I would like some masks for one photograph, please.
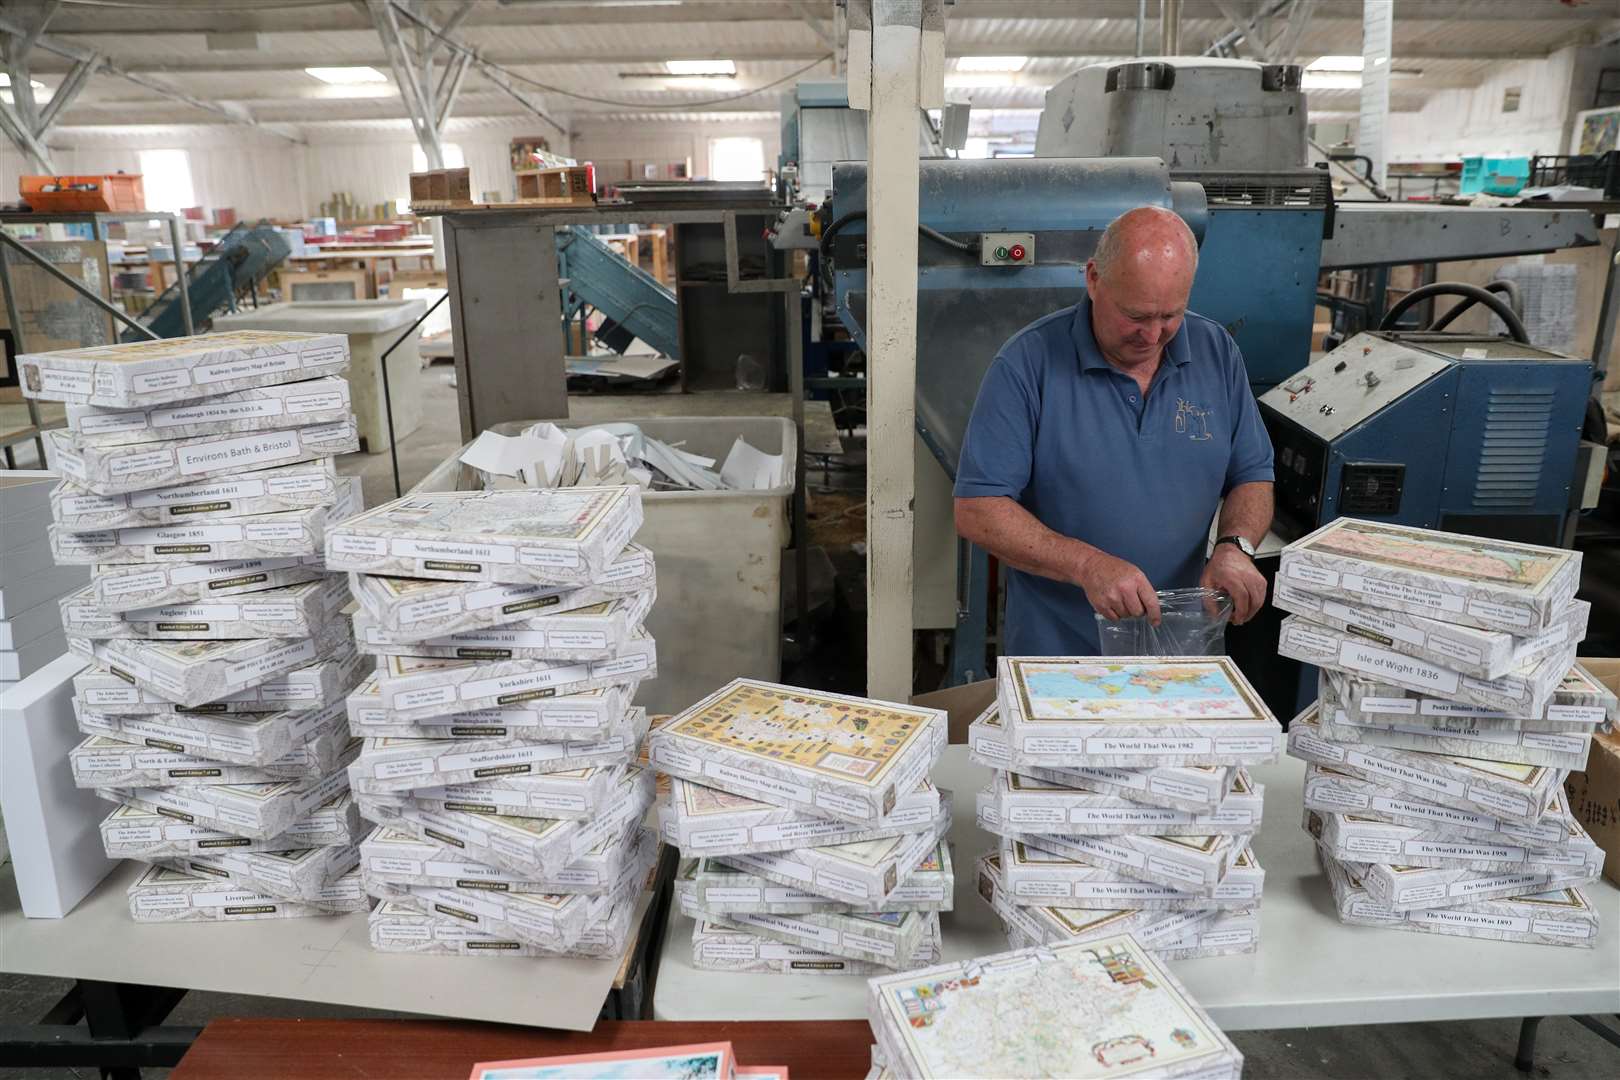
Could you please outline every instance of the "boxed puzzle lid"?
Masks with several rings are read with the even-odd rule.
[[[734,911],[721,916],[688,906],[683,913],[702,921],[749,930],[769,939],[800,945],[833,955],[869,961],[894,970],[904,967],[924,942],[930,921],[939,918],[936,914],[912,911],[850,913],[824,912],[785,914]]]
[[[527,877],[473,860],[452,846],[385,826],[379,826],[360,844],[363,877],[373,885],[397,888],[417,885],[494,891],[567,894],[580,893],[598,895],[612,892],[625,873],[645,874],[655,861],[659,847],[656,835],[634,823],[627,829],[609,837],[553,877]]]
[[[799,809],[781,807],[676,777],[670,779],[670,794],[659,802],[660,826],[666,840],[687,854],[723,855],[751,851],[779,851],[798,847],[834,845],[881,838],[929,827],[940,812],[941,792],[927,779],[898,801],[891,812],[873,823],[857,824],[816,816]]]
[[[241,691],[198,706],[179,705],[160,694],[137,685],[129,674],[102,666],[90,666],[74,678],[76,699],[95,711],[113,714],[170,716],[312,710],[341,701],[360,678],[364,658],[351,649],[341,649],[318,660],[294,668]]]
[[[377,951],[423,955],[538,958],[563,956],[612,957],[621,955],[627,941],[636,904],[634,897],[628,897],[613,907],[602,921],[588,928],[574,944],[565,950],[543,949],[520,941],[514,937],[484,933],[471,929],[461,918],[428,914],[396,901],[383,901],[367,916],[371,947]]]
[[[388,890],[383,899],[390,899],[427,914],[447,915],[464,921],[469,927],[499,936],[509,936],[539,948],[555,951],[565,950],[578,941],[588,927],[608,918],[617,902],[636,896],[641,882],[639,876],[627,876],[612,893],[597,895],[577,894],[508,893],[475,888],[450,888],[415,886],[399,890]]]
[[[868,1015],[879,1043],[896,1074],[911,1077],[1144,1075],[1237,1078],[1244,1058],[1168,970],[1134,935],[1123,934],[1086,943],[1019,950],[872,979],[868,983]],[[1053,1038],[1052,1032],[1073,1033],[1074,1037]]]
[[[328,568],[369,574],[460,581],[492,581],[525,584],[589,585],[606,572],[642,523],[640,487],[633,486],[415,493],[357,515],[332,532],[325,552]]]
[[[304,638],[320,632],[321,627],[338,616],[349,601],[346,581],[340,575],[254,593],[190,603],[116,612],[96,604],[94,586],[88,585],[60,600],[62,628],[66,634],[93,638],[131,637],[153,639],[213,640],[248,638]]]
[[[781,883],[730,865],[718,858],[685,859],[676,880],[677,891],[689,893],[695,906],[722,915],[730,911],[760,911],[783,914],[864,909],[804,889],[796,885]],[[903,882],[883,900],[881,910],[951,911],[953,904],[954,872],[949,845],[941,841],[906,876]]]
[[[347,335],[256,330],[241,330],[188,337],[112,344],[17,356],[16,360],[24,397],[113,408],[142,408],[149,405],[199,399],[253,387],[274,385],[341,373],[348,367],[349,353]]]
[[[1106,837],[1015,832],[982,812],[977,819],[982,829],[1007,839],[1018,840],[1054,853],[1115,869],[1137,879],[1161,884],[1209,898],[1215,897],[1226,876],[1235,868],[1238,856],[1249,847],[1250,835],[1170,836],[1127,834]]]
[[[559,661],[606,660],[622,653],[655,601],[655,591],[650,589],[566,612],[551,613],[497,626],[455,632],[423,639],[382,630],[367,611],[358,611],[353,619],[357,647],[368,654],[484,660],[526,659]]]
[[[1364,604],[1517,635],[1533,635],[1550,627],[1574,595],[1580,582],[1580,552],[1341,517],[1283,548],[1278,577],[1324,594]]]
[[[1449,867],[1424,867],[1399,864],[1363,863],[1346,860],[1345,865],[1361,879],[1361,883],[1374,898],[1397,911],[1456,906],[1461,903],[1490,899],[1510,898],[1588,884],[1596,879],[1590,867],[1571,868],[1563,871],[1483,870]]]
[[[650,760],[659,770],[693,782],[745,794],[779,806],[798,808],[819,816],[861,823],[883,818],[925,778],[942,753],[948,735],[943,711],[812,691],[739,678],[679,714],[654,732],[649,740]]]
[[[131,916],[137,922],[237,921],[329,915],[345,910],[365,910],[365,904],[356,904],[345,907],[281,899],[265,895],[257,890],[212,877],[185,873],[165,866],[153,866],[127,889]]]
[[[1227,657],[1097,657],[1002,657],[998,659],[998,708],[1012,753],[1012,767],[1212,765],[1258,764],[1275,760],[1282,746],[1282,729],[1233,662]]]
[[[401,719],[383,704],[374,667],[347,698],[351,731],[361,736],[442,739],[474,739],[505,738],[526,741],[591,742],[625,731],[630,707],[640,682],[636,680],[548,698],[537,698],[496,708],[463,711],[417,719]]]
[[[166,487],[108,496],[97,495],[69,480],[61,480],[51,492],[53,520],[63,531],[77,533],[129,527],[146,527],[200,521],[211,521],[331,505],[338,501],[341,487],[360,478],[338,478],[333,458],[321,457],[313,460]],[[357,510],[364,504],[356,493],[353,504]]]
[[[162,860],[161,864],[188,874],[231,881],[277,898],[321,904],[324,895],[339,879],[353,871],[359,864],[358,848],[352,845],[298,849],[275,852],[223,852],[205,855],[192,855]]]
[[[1512,729],[1588,733],[1620,715],[1616,708],[1616,696],[1577,661],[1566,671],[1552,693],[1551,702],[1540,716],[1525,716],[1431,696],[1345,672],[1324,670],[1319,681],[1319,697],[1346,715],[1342,720],[1335,712],[1333,722],[1378,724],[1415,723],[1439,729],[1454,728]]]
[[[325,575],[318,556],[297,556],[284,558],[143,565],[97,565],[92,580],[97,605],[116,612],[176,603],[190,603],[218,596],[237,595],[322,579]]]
[[[1545,766],[1567,770],[1584,770],[1592,738],[1591,733],[1532,731],[1496,728],[1456,728],[1438,729],[1422,725],[1401,723],[1370,725],[1337,722],[1344,714],[1335,708],[1318,721],[1323,737],[1340,743],[1373,745],[1463,757],[1484,756],[1496,761]],[[1330,723],[1325,716],[1335,717]]]
[[[152,740],[136,743],[94,733],[68,752],[75,785],[81,788],[110,787],[181,787],[205,784],[252,784],[303,780],[322,776],[331,771],[352,741],[339,719],[335,718],[281,757],[261,766],[222,762],[152,744]]]
[[[1087,909],[1212,909],[1235,910],[1260,903],[1265,873],[1251,849],[1242,851],[1210,897],[1135,878],[1116,868],[1087,861],[1083,858],[1051,852],[1027,843],[1002,838],[999,851],[1001,874],[1010,903],[1017,905],[1049,905]]]
[[[692,928],[693,964],[696,969],[744,973],[872,976],[890,973],[893,968],[875,962],[834,955],[799,944],[767,938],[753,929],[699,918]],[[936,914],[928,920],[922,940],[906,966],[915,967],[937,962],[941,956],[941,940],[938,918]]]
[[[68,533],[51,526],[51,546],[58,565],[112,565],[215,562],[255,559],[310,558],[319,556],[322,535],[330,520],[329,507],[312,507],[300,510],[217,521],[130,528],[92,532]]]
[[[121,803],[100,825],[103,844],[109,858],[132,858],[146,861],[223,851],[281,851],[317,847],[344,846],[357,843],[364,830],[358,807],[346,790],[318,807],[281,834],[261,841],[182,820],[168,810]],[[117,802],[116,797],[98,792],[98,796]]]
[[[111,409],[88,405],[68,405],[66,411],[69,438],[73,448],[141,444],[225,433],[237,433],[300,427],[344,420],[352,414],[348,380],[337,376],[326,376],[305,381],[251,388],[179,404],[132,409]]]
[[[1216,809],[1201,813],[1144,805],[1085,785],[1067,786],[1014,772],[996,771],[989,787],[980,793],[977,801],[990,804],[999,819],[1018,831],[1067,834],[1117,835],[1123,833],[1150,833],[1156,835],[1192,835],[1257,833],[1262,823],[1264,787],[1251,782],[1245,770],[1240,770],[1232,790]]]
[[[1549,793],[1547,806],[1541,818],[1533,825],[1508,822],[1470,809],[1425,800],[1383,781],[1366,778],[1330,766],[1312,763],[1306,766],[1303,797],[1304,808],[1325,813],[1342,812],[1408,826],[1426,828],[1457,839],[1493,840],[1537,846],[1557,846],[1573,837],[1575,820],[1569,811],[1562,788],[1556,787]]]
[[[1592,878],[1601,872],[1603,853],[1576,823],[1577,832],[1563,844],[1543,848],[1495,841],[1455,839],[1426,828],[1405,826],[1352,814],[1304,810],[1303,824],[1325,853],[1344,861],[1391,863],[1396,865],[1496,871],[1520,869],[1543,873],[1581,872]]]

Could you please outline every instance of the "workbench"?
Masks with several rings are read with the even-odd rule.
[[[1442,936],[1341,923],[1309,837],[1300,827],[1304,763],[1288,758],[1248,771],[1266,789],[1263,828],[1252,844],[1266,875],[1263,891],[1260,945],[1256,953],[1173,962],[1170,967],[1216,1024],[1226,1031],[1620,1012],[1620,890],[1607,880],[1583,887],[1602,916],[1601,936],[1593,950]],[[700,971],[691,965],[692,920],[672,910],[653,1008],[655,1019],[688,1022],[728,1020],[855,1020],[867,1016],[865,979],[851,976],[752,974]],[[938,787],[952,791],[955,910],[942,916],[944,960],[961,960],[1008,950],[1000,922],[976,890],[975,860],[998,842],[975,825],[974,794],[988,783],[989,770],[968,760],[966,746],[952,745],[931,776]]]

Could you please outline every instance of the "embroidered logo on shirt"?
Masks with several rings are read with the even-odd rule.
[[[1207,418],[1211,411],[1200,407],[1184,399],[1177,398],[1177,409],[1174,420],[1174,429],[1177,434],[1183,434],[1193,441],[1206,441],[1211,439],[1212,435],[1208,428]]]

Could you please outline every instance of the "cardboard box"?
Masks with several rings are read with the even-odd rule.
[[[150,527],[278,513],[331,505],[338,500],[341,483],[359,478],[337,478],[333,458],[323,457],[315,460],[155,489],[108,496],[95,494],[69,480],[62,480],[52,492],[52,517],[61,530],[74,533],[131,527]]]
[[[1518,869],[1539,873],[1582,873],[1591,878],[1601,872],[1602,853],[1582,829],[1565,844],[1544,848],[1479,841],[1456,840],[1438,836],[1429,831],[1351,815],[1304,810],[1304,825],[1325,853],[1343,861],[1390,863],[1400,866],[1499,871]]]
[[[1499,679],[1483,680],[1393,651],[1358,634],[1306,621],[1299,616],[1288,616],[1282,623],[1277,653],[1310,664],[1357,673],[1422,694],[1529,717],[1542,716],[1552,699],[1552,695],[1576,659],[1573,643]]]
[[[78,703],[99,713],[176,717],[319,710],[335,702],[341,702],[360,676],[365,660],[351,649],[289,670],[254,686],[209,703],[191,707],[178,705],[154,691],[137,686],[127,675],[97,666],[86,668],[73,679]]]
[[[353,618],[357,647],[370,655],[434,657],[488,661],[520,659],[550,661],[588,661],[613,659],[624,650],[653,604],[655,592],[650,590],[564,613],[556,613],[494,627],[459,632],[418,641],[380,630],[369,614],[360,610]]]
[[[513,937],[480,933],[470,929],[460,917],[426,914],[396,901],[388,901],[378,906],[369,917],[371,944],[378,951],[434,955],[612,958],[623,955],[630,938],[637,902],[636,894],[632,893],[619,899],[602,919],[585,929],[571,946],[562,950],[536,948]]]
[[[334,508],[312,507],[306,509],[216,521],[74,533],[64,532],[53,525],[50,534],[53,552],[59,563],[105,566],[209,562],[320,556],[322,538]]]
[[[1162,962],[1132,935],[1123,933],[1084,943],[1013,952],[934,966],[868,981],[868,1018],[894,1074],[909,1077],[996,1076],[1009,1073],[1009,1062],[1026,1075],[1072,1076],[1097,1075],[1143,1059],[1152,1048],[1152,1075],[1164,1077],[1196,1076],[1204,1080],[1237,1080],[1244,1058]],[[1086,1017],[1082,1038],[1057,1038],[1026,1011],[1038,1000],[1044,1015]],[[930,988],[926,999],[919,999],[918,986]],[[998,1020],[993,1037],[986,1025]],[[920,1011],[926,1023],[914,1022]]]
[[[688,855],[720,856],[740,853],[782,851],[794,848],[848,844],[923,830],[933,825],[940,813],[941,793],[926,779],[898,802],[891,813],[871,824],[859,825],[810,815],[800,810],[784,808],[678,778],[671,778],[669,795],[659,801],[660,829],[666,841]]]
[[[1207,957],[1245,954],[1257,951],[1260,943],[1260,913],[1258,908],[1218,912],[1212,919],[1187,928],[1182,938],[1172,943],[1159,945],[1154,951],[1162,960],[1171,961]]]
[[[584,691],[547,698],[539,697],[498,708],[470,710],[416,720],[401,720],[382,701],[377,674],[373,669],[347,698],[351,732],[364,737],[390,737],[436,739],[506,739],[537,742],[593,742],[624,733],[632,700],[639,686],[639,679],[616,683]]]
[[[84,405],[68,405],[66,411],[68,439],[72,448],[147,444],[221,434],[277,430],[340,422],[352,416],[349,383],[342,377],[328,376],[306,381],[246,389],[178,404],[123,410]]]
[[[108,858],[116,859],[130,858],[151,861],[230,851],[272,852],[306,848],[354,845],[365,830],[356,804],[348,792],[343,792],[292,825],[286,832],[265,840],[257,840],[180,820],[171,813],[136,805],[120,805],[100,823],[101,838]]]
[[[377,688],[380,704],[392,712],[396,721],[420,721],[482,709],[503,708],[657,676],[656,646],[653,639],[640,630],[613,659],[594,661],[478,661],[398,656],[378,657]]]
[[[1082,785],[1141,804],[1204,813],[1214,811],[1229,792],[1239,770],[1236,766],[1214,765],[1131,768],[1083,767],[1044,768],[1036,766],[1020,766],[1022,773],[1039,780],[1070,786]],[[972,759],[990,769],[1005,770],[1011,768],[1012,752],[999,718],[999,708],[993,703],[968,725],[966,738]]]
[[[1025,842],[1002,839],[999,852],[1001,875],[1009,903],[1020,906],[1047,906],[1099,910],[1141,909],[1150,910],[1235,910],[1251,908],[1261,901],[1265,873],[1251,849],[1241,852],[1212,895],[1207,896],[1133,878],[1114,868],[1043,850]]]
[[[1567,670],[1553,692],[1551,702],[1540,716],[1525,717],[1449,700],[1425,696],[1406,689],[1357,677],[1341,671],[1324,670],[1319,681],[1319,699],[1323,703],[1321,713],[1333,716],[1333,723],[1369,726],[1420,725],[1433,731],[1473,730],[1566,732],[1589,734],[1615,714],[1615,697],[1578,662]]]
[[[1347,866],[1325,856],[1323,862],[1341,922],[1461,937],[1590,948],[1596,944],[1600,920],[1585,892],[1576,886],[1542,894],[1467,902],[1448,908],[1397,911],[1376,900]]]
[[[676,880],[676,891],[689,894],[693,906],[722,915],[735,911],[786,914],[845,911],[875,910],[852,905],[791,885],[787,885],[734,867],[717,858],[685,859]],[[881,910],[939,912],[953,909],[954,871],[948,844],[940,842],[912,870],[902,883],[883,900]]]
[[[1563,772],[1546,767],[1493,762],[1482,759],[1450,757],[1386,747],[1340,744],[1324,738],[1313,705],[1293,721],[1288,732],[1288,753],[1305,761],[1333,767],[1371,781],[1384,783],[1424,800],[1470,810],[1520,825],[1533,825],[1543,817],[1553,790],[1562,782]]]
[[[1345,863],[1375,899],[1397,911],[1452,907],[1465,902],[1539,894],[1571,886],[1582,886],[1593,882],[1597,876],[1584,867],[1563,872],[1497,871],[1350,862]]]
[[[329,723],[283,757],[261,766],[219,762],[165,748],[124,741],[103,735],[91,735],[68,753],[76,785],[84,788],[105,787],[185,787],[203,784],[261,784],[321,777],[329,773],[353,741],[341,723]]]
[[[274,852],[226,852],[161,860],[160,864],[187,874],[229,881],[276,898],[320,904],[324,889],[359,866],[359,852],[355,845],[339,847],[308,848]]]
[[[1573,837],[1576,826],[1561,789],[1553,788],[1543,815],[1533,826],[1509,822],[1478,812],[1416,798],[1395,786],[1318,764],[1306,765],[1303,807],[1323,813],[1346,813],[1428,831],[1453,839],[1508,843],[1536,847],[1563,845]]]
[[[96,790],[105,798],[173,816],[184,822],[203,825],[254,839],[266,839],[288,833],[301,819],[347,790],[346,761],[326,776],[313,780],[246,785],[201,785],[183,788],[101,788]]]
[[[622,780],[621,794],[609,800],[607,811],[589,820],[538,819],[427,809],[409,800],[359,795],[362,812],[372,821],[455,848],[471,860],[532,878],[553,878],[605,840],[621,833],[633,821],[639,821],[651,804],[655,785],[653,775],[645,769],[628,769]]]
[[[97,566],[93,580],[96,603],[109,610],[120,611],[147,608],[164,604],[193,603],[217,597],[256,592],[320,579],[326,576],[318,557],[305,556],[271,559],[253,559],[224,562],[178,563],[153,566]]]
[[[360,514],[331,532],[326,554],[328,568],[377,575],[457,581],[489,581],[519,584],[588,585],[607,572],[642,523],[640,487],[632,486],[416,493]]]
[[[992,851],[981,856],[975,866],[979,892],[1005,924],[1039,945],[1046,946],[1077,943],[1128,932],[1148,948],[1156,948],[1159,943],[1180,940],[1189,929],[1212,919],[1216,913],[1214,909],[1079,909],[1013,904],[1006,887],[1000,853]]]
[[[331,575],[323,579],[265,591],[183,605],[171,605],[116,613],[95,603],[94,587],[88,585],[59,601],[63,628],[68,634],[95,639],[126,637],[154,640],[221,640],[255,638],[307,638],[318,634],[340,614],[349,601],[346,578]]]
[[[342,619],[328,623],[319,636],[297,640],[257,639],[222,641],[148,641],[136,639],[113,639],[96,641],[75,637],[68,638],[68,647],[87,661],[93,661],[176,704],[192,707],[214,702],[257,685],[283,673],[313,663],[318,657],[339,652],[349,644],[348,629]]]
[[[380,631],[425,641],[448,634],[480,630],[540,616],[573,611],[655,588],[655,563],[650,550],[633,543],[627,545],[597,580],[588,585],[572,587],[530,584],[472,583],[350,573],[351,590]]]
[[[1236,865],[1237,856],[1249,847],[1249,835],[1163,837],[1133,834],[1106,837],[1018,833],[982,812],[977,820],[981,828],[996,835],[1042,848],[1047,851],[1120,871],[1130,877],[1164,885],[1213,899],[1228,872]]]
[[[858,913],[819,912],[792,915],[734,911],[722,917],[698,909],[683,907],[683,913],[701,921],[750,930],[765,938],[810,948],[822,953],[871,962],[892,970],[904,967],[923,943],[929,921],[939,916],[915,911]]]
[[[337,422],[269,432],[200,436],[167,443],[71,448],[67,434],[60,430],[46,432],[52,443],[50,459],[74,483],[97,495],[109,496],[185,484],[244,471],[313,460],[354,452],[360,447],[356,421],[352,416]]]
[[[1521,636],[1532,636],[1550,627],[1574,597],[1580,578],[1580,552],[1434,531],[1407,526],[1341,518],[1284,547],[1280,558],[1278,578],[1338,599]]]
[[[866,910],[887,910],[888,899],[949,832],[951,814],[949,802],[943,800],[938,815],[926,830],[857,843],[766,852],[737,853],[718,858],[721,862],[779,884],[789,885]]]
[[[452,784],[471,784],[504,777],[537,777],[548,774],[565,774],[550,786],[562,809],[574,811],[565,816],[578,816],[598,808],[617,778],[612,768],[631,764],[647,728],[645,709],[632,709],[629,731],[595,743],[430,740],[369,738],[349,774],[355,790],[370,794],[404,793],[420,787],[441,787]],[[588,769],[590,776],[577,775]]]
[[[621,900],[633,899],[641,881],[632,878],[613,894],[593,896],[578,894],[563,895],[491,892],[486,890],[413,887],[383,897],[426,914],[446,915],[464,922],[468,928],[497,937],[508,937],[542,949],[560,953],[576,943],[588,926],[601,922]]]
[[[892,966],[835,955],[801,945],[768,938],[753,929],[699,918],[692,932],[693,966],[699,969],[740,973],[766,973],[871,976],[892,972]],[[941,949],[938,921],[935,915],[927,924],[922,941],[909,959],[908,967],[937,962]]]
[[[130,914],[135,922],[227,922],[337,914],[338,907],[281,900],[210,877],[187,874],[164,866],[153,866],[128,888]],[[348,910],[364,910],[360,906]]]
[[[1012,767],[1216,765],[1259,764],[1275,760],[1282,748],[1282,729],[1232,661],[1225,657],[1148,658],[1002,657],[998,659],[998,707],[1012,753]]]
[[[17,356],[24,396],[43,400],[126,409],[214,396],[237,390],[294,382],[342,373],[348,367],[349,353],[346,335],[244,330],[191,337],[134,342]]]
[[[1564,783],[1570,809],[1606,854],[1604,877],[1620,885],[1620,736],[1612,732],[1595,735],[1585,771],[1571,772]],[[1583,658],[1582,666],[1611,693],[1620,693],[1620,658]]]
[[[1412,614],[1345,602],[1326,594],[1315,592],[1288,580],[1278,580],[1271,601],[1278,608],[1317,624],[1356,634],[1396,652],[1483,680],[1499,679],[1551,653],[1567,649],[1585,638],[1591,604],[1573,599],[1557,614],[1549,628],[1532,636],[1516,636],[1500,630],[1484,630]]]
[[[387,827],[377,827],[360,845],[363,878],[372,885],[399,888],[425,886],[501,892],[602,895],[611,893],[622,877],[639,866],[643,875],[652,865],[660,845],[652,831],[635,826],[605,840],[553,877],[536,879],[518,876],[503,869],[470,860],[454,848]]]
[[[1252,783],[1242,769],[1231,792],[1215,811],[1200,813],[1146,806],[1087,786],[1065,786],[1002,770],[994,773],[990,786],[976,797],[981,813],[987,803],[997,818],[1016,831],[1063,834],[1108,835],[1143,833],[1162,835],[1254,834],[1262,822],[1264,787]]]
[[[818,692],[739,678],[671,719],[650,736],[650,760],[661,772],[824,817],[864,824],[891,814],[901,798],[916,788],[942,754],[947,734],[943,712]]]

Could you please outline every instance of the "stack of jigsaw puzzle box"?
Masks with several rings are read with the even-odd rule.
[[[979,892],[1001,918],[1013,945],[1053,945],[1099,938],[1127,930],[1168,959],[1250,952],[1257,948],[1264,871],[1249,845],[1262,822],[1263,786],[1253,780],[1246,767],[1272,761],[1281,753],[1282,729],[1232,662],[1224,657],[1000,658],[996,703],[969,727],[973,759],[993,769],[991,784],[976,799],[980,827],[1001,839],[999,848],[984,855],[976,865]]]
[[[361,845],[361,871],[366,892],[382,901],[369,917],[372,945],[379,950],[425,954],[618,956],[625,948],[641,887],[658,858],[657,838],[641,824],[654,799],[653,773],[636,764],[649,719],[632,701],[642,680],[656,676],[655,645],[641,625],[656,596],[654,559],[630,540],[643,521],[639,487],[619,486],[411,495],[351,519],[328,536],[327,564],[350,571],[356,645],[376,666],[348,699],[348,730],[365,741],[349,773],[363,816],[376,825]]]
[[[954,878],[946,836],[951,822],[950,795],[928,779],[948,740],[945,715],[937,711],[739,679],[669,720],[651,736],[651,765],[671,777],[670,791],[659,807],[664,840],[680,848],[683,860],[676,886],[682,912],[694,919],[693,962],[699,968],[734,972],[871,973],[907,969],[938,961],[941,946],[939,913],[951,908]]]
[[[359,823],[344,770],[359,748],[345,730],[342,699],[361,673],[342,610],[349,601],[344,578],[327,574],[321,559],[325,531],[360,507],[359,481],[337,478],[332,457],[358,448],[347,382],[348,342],[342,335],[242,332],[21,356],[18,364],[25,394],[67,403],[67,428],[49,432],[51,462],[66,477],[52,493],[50,543],[58,564],[94,566],[91,583],[60,601],[61,622],[71,649],[91,664],[74,679],[77,722],[88,737],[69,754],[76,783],[120,804],[100,830],[108,855],[154,864],[129,890],[131,912],[138,921],[213,921],[323,914],[365,908],[356,868]]]
[[[1316,840],[1343,921],[1434,933],[1592,947],[1599,919],[1580,886],[1599,875],[1604,856],[1570,812],[1562,794],[1565,774],[1584,767],[1593,732],[1613,720],[1616,698],[1576,662],[1576,646],[1584,637],[1589,605],[1575,598],[1582,556],[1576,552],[1342,518],[1288,546],[1283,552],[1274,603],[1292,613],[1282,624],[1279,653],[1320,667],[1319,703],[1290,726],[1289,753],[1306,761],[1305,826]]]

